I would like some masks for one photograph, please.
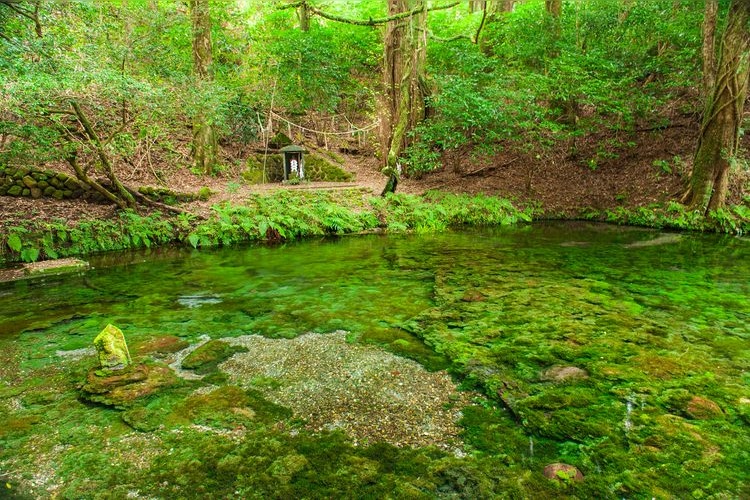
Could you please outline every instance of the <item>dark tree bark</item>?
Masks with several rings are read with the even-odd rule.
[[[749,0],[733,0],[729,9],[727,27],[721,40],[717,75],[711,91],[707,99],[701,131],[695,156],[689,189],[684,198],[690,208],[703,211],[715,210],[723,206],[727,194],[730,168],[737,151],[750,71],[750,4]]]
[[[190,7],[193,37],[193,53],[194,71],[198,86],[213,80],[212,59],[211,24],[208,0],[190,0]],[[215,130],[210,120],[207,112],[203,110],[194,118],[193,129],[193,155],[196,168],[201,171],[208,174],[213,173],[218,161],[218,142]]]

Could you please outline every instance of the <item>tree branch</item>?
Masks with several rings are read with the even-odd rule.
[[[385,24],[389,22],[408,18],[421,13],[448,9],[454,7],[460,3],[458,0],[447,4],[428,8],[425,3],[411,10],[383,18],[369,19],[365,20],[348,18],[325,12],[313,6],[308,4],[307,0],[302,0],[293,3],[285,4],[279,7],[279,10],[283,10],[305,6],[311,12],[323,18],[338,22],[361,26],[377,26]]]
[[[16,13],[30,20],[34,23],[36,36],[40,38],[43,36],[41,24],[39,20],[39,5],[38,1],[34,3],[34,9],[32,10],[20,6],[21,2],[20,0],[0,0],[0,5],[4,5]]]

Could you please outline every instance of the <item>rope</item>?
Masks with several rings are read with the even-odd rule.
[[[380,124],[379,119],[363,128],[352,127],[349,131],[343,132],[327,132],[314,130],[292,122],[281,116],[271,111],[270,116],[291,126],[298,128],[298,129],[316,134],[327,136],[329,135],[334,136],[347,135],[351,135],[358,132],[366,132],[375,128]]]

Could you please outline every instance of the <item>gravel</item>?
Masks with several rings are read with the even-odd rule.
[[[236,354],[219,366],[237,385],[259,389],[272,402],[291,408],[296,416],[304,420],[308,429],[315,431],[340,429],[349,434],[356,444],[387,442],[397,446],[418,447],[432,445],[460,453],[460,428],[456,425],[462,410],[477,394],[457,391],[456,384],[446,372],[429,372],[417,362],[397,356],[374,346],[347,343],[345,331],[327,334],[308,333],[293,339],[271,339],[254,335],[223,339],[230,344],[246,347],[250,352]]]

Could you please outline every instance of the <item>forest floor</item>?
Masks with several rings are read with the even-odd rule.
[[[548,215],[574,217],[586,210],[604,211],[620,206],[633,207],[679,199],[686,188],[693,151],[697,140],[698,122],[691,116],[672,116],[668,128],[643,128],[630,133],[592,135],[562,143],[543,156],[521,152],[518,146],[500,145],[498,153],[482,156],[471,147],[443,154],[442,166],[433,172],[402,178],[397,191],[416,194],[431,190],[461,193],[498,195],[512,200],[522,206],[540,206]],[[249,196],[280,189],[303,190],[359,187],[375,195],[381,194],[387,178],[381,174],[379,161],[371,151],[356,156],[337,153],[345,159],[344,168],[354,175],[354,181],[345,183],[311,182],[293,186],[279,183],[249,185],[243,181],[240,167],[227,168],[214,177],[196,175],[184,166],[156,165],[162,182],[152,174],[154,168],[135,171],[129,166],[121,167],[120,178],[133,189],[142,186],[167,187],[177,192],[197,193],[201,187],[209,187],[213,195],[206,201],[196,201],[180,205],[186,211],[206,215],[213,205],[224,202],[239,204]],[[86,219],[108,219],[115,213],[115,206],[78,200],[30,199],[5,196],[0,205],[0,227],[10,227],[31,219],[76,221]],[[750,190],[750,174],[736,173],[729,201],[737,204]]]

